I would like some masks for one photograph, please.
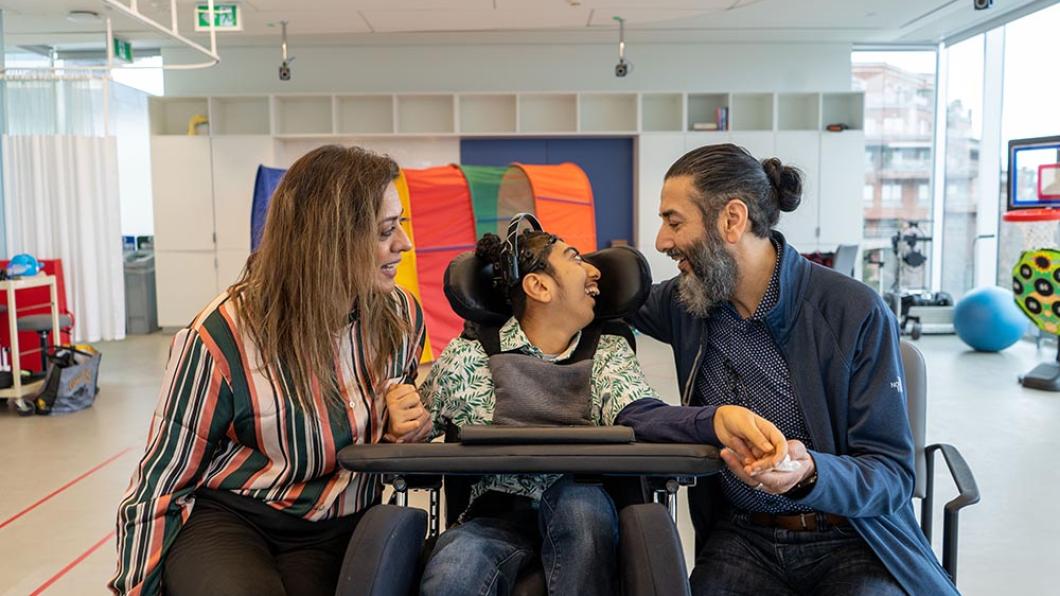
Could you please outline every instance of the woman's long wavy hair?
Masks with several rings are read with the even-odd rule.
[[[272,196],[260,244],[230,292],[242,320],[259,351],[263,368],[273,379],[276,371],[291,377],[296,402],[307,411],[313,409],[313,392],[319,390],[327,404],[341,407],[335,372],[337,340],[354,316],[358,316],[372,384],[377,388],[385,381],[388,362],[410,332],[390,295],[377,288],[378,221],[386,188],[400,173],[394,160],[360,148],[330,145],[308,152],[291,166]]]

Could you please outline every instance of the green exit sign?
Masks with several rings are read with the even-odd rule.
[[[242,31],[242,23],[239,5],[235,4],[227,4],[215,3],[213,8],[214,22],[215,29],[218,31]],[[195,31],[209,31],[210,26],[209,11],[209,4],[198,4],[196,8],[196,12]]]
[[[116,37],[113,40],[114,57],[127,63],[133,63],[133,52],[131,44],[129,41],[123,40]]]

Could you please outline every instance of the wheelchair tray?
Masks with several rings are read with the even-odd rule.
[[[635,442],[635,435],[632,428],[625,426],[519,426],[497,425],[465,425],[460,430],[460,441],[463,445],[484,444],[627,444]]]
[[[411,475],[434,474],[473,475],[515,473],[562,473],[622,476],[705,476],[717,473],[722,465],[716,447],[698,444],[640,443],[617,444],[464,445],[458,443],[382,444],[351,445],[338,452],[338,462],[346,469],[358,472]]]

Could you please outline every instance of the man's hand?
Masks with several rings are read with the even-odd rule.
[[[389,419],[388,429],[382,440],[389,442],[400,443],[422,442],[429,434],[432,426],[430,416],[426,409],[423,405],[415,386],[407,384],[399,384],[391,387],[386,394],[386,401]]]
[[[714,431],[722,446],[730,453],[739,467],[743,468],[747,475],[770,469],[784,459],[788,452],[788,443],[783,435],[775,425],[746,408],[733,405],[725,405],[717,408],[714,415]]]
[[[761,490],[773,494],[783,494],[794,488],[797,484],[815,473],[815,463],[802,442],[797,440],[788,440],[787,445],[787,451],[792,461],[800,463],[798,468],[791,471],[776,471],[768,468],[764,471],[752,473],[733,450],[727,449],[722,450],[721,455],[730,471],[742,481],[757,490]]]

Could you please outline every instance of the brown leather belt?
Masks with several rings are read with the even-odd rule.
[[[814,531],[831,527],[850,525],[847,518],[831,514],[817,513],[810,513],[787,515],[777,515],[759,512],[748,513],[748,518],[751,523],[759,526],[796,531]]]

